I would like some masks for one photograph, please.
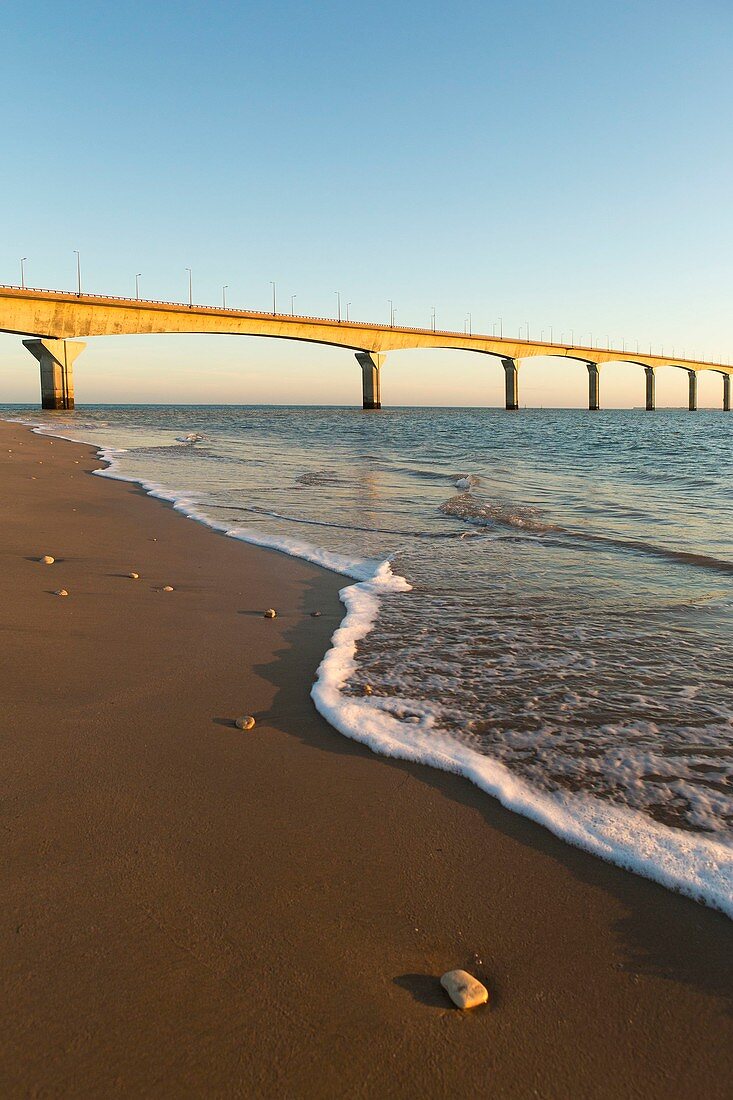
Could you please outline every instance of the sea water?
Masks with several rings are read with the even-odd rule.
[[[3,414],[100,447],[107,459],[106,475],[138,481],[188,514],[237,537],[307,558],[344,574],[345,617],[317,674],[314,704],[339,731],[380,751],[461,773],[511,808],[530,816],[572,843],[733,914],[733,416],[724,412],[524,410],[398,408],[372,413],[340,408],[134,406],[81,408],[65,414],[6,408]]]

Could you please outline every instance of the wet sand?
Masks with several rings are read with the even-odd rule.
[[[722,1097],[729,1094],[733,1043],[731,922],[721,915],[574,849],[500,806],[460,778],[381,758],[340,736],[317,715],[308,696],[315,670],[342,613],[337,594],[345,580],[303,562],[219,536],[130,485],[90,476],[99,463],[88,447],[32,435],[21,426],[0,424],[1,604],[0,694],[3,773],[3,963],[0,978],[0,1087],[4,1096],[440,1097],[465,1094],[507,1097]],[[491,990],[491,1005],[466,1015],[452,1008],[437,981],[442,972],[456,966],[475,972]],[[258,719],[253,732],[239,732],[231,720],[248,712]],[[52,567],[34,560],[47,552],[58,560]],[[277,620],[261,618],[267,606],[278,608]]]

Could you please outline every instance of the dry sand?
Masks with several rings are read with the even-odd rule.
[[[0,424],[3,828],[3,962],[0,983],[2,1096],[440,1097],[466,1094],[506,1097],[722,1097],[730,1094],[732,927],[725,917],[565,845],[456,777],[378,757],[339,735],[317,716],[308,696],[315,669],[342,612],[336,594],[344,580],[299,561],[220,537],[131,486],[89,476],[98,463],[89,449]],[[437,979],[456,966],[475,973],[491,989],[491,1005],[467,1015],[452,1008]],[[239,732],[231,720],[249,712],[258,718],[253,732]],[[33,560],[47,552],[58,560],[50,567]],[[269,605],[279,609],[275,621],[260,617]]]

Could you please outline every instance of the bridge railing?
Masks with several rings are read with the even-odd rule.
[[[595,347],[591,345],[560,343],[553,341],[522,339],[455,330],[450,330],[350,320],[314,315],[279,313],[268,310],[238,309],[234,307],[218,306],[158,299],[147,299],[125,296],[84,292],[80,294],[71,290],[56,290],[45,288],[22,287],[12,284],[0,284],[0,290],[26,291],[30,293],[84,300],[89,299],[127,303],[136,306],[174,307],[186,310],[192,309],[214,314],[226,314],[267,318],[289,321],[299,321],[393,331],[439,336],[494,340],[512,345],[523,344],[568,350],[615,352],[619,349]],[[645,358],[666,359],[677,364],[694,363],[713,368],[730,367],[729,363],[670,357],[650,351],[648,356],[638,350],[634,352],[624,350],[618,354],[630,357],[635,354]]]

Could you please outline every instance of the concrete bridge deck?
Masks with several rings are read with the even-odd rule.
[[[575,359],[588,365],[590,409],[599,409],[599,367],[608,362],[629,362],[644,368],[646,375],[646,408],[655,408],[654,372],[660,367],[673,366],[689,372],[689,409],[697,409],[697,373],[706,370],[723,375],[723,408],[729,411],[732,367],[718,363],[581,345],[503,338],[486,335],[195,305],[3,286],[0,290],[0,331],[31,337],[23,342],[40,362],[43,406],[50,408],[74,407],[72,364],[84,345],[76,342],[79,338],[106,335],[176,333],[233,334],[295,340],[341,347],[354,351],[362,373],[364,408],[381,408],[381,369],[387,352],[420,348],[463,350],[499,357],[505,371],[507,409],[519,408],[518,371],[521,360],[539,355]]]

